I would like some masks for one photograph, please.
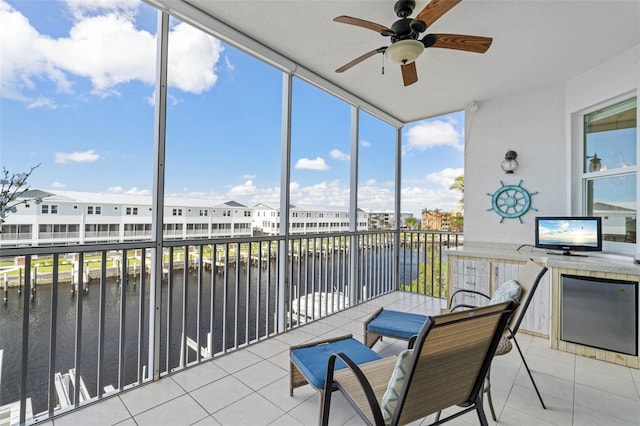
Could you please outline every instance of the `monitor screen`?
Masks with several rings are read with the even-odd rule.
[[[535,247],[551,250],[557,250],[562,252],[562,254],[569,255],[576,251],[602,251],[602,240],[601,217],[536,217],[535,236]]]

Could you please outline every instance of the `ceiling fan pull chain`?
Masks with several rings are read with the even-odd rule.
[[[382,73],[380,74],[384,75],[384,53],[382,56]]]

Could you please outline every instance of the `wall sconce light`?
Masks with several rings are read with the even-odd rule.
[[[516,160],[517,156],[516,152],[512,150],[508,150],[505,155],[504,159],[501,163],[501,168],[505,174],[512,174],[518,169],[519,165],[518,161]]]
[[[593,153],[595,154],[592,156],[587,156],[588,160],[589,158],[589,172],[597,172],[602,170],[602,165],[601,160],[598,156],[597,158],[597,153]]]

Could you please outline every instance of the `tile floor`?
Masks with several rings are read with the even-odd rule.
[[[346,311],[188,369],[157,381],[122,393],[44,423],[57,426],[82,425],[175,425],[314,425],[318,423],[318,393],[309,386],[296,389],[293,397],[289,397],[289,346],[307,341],[350,333],[361,340],[363,320],[379,307],[430,314],[438,313],[442,301],[436,299],[399,292],[395,292]],[[517,352],[495,358],[492,370],[492,394],[500,425],[640,425],[640,371],[549,349],[548,340],[519,334],[518,338],[547,407],[542,409]],[[344,400],[334,393],[330,421],[331,425],[361,425],[362,421]],[[384,355],[396,353],[406,347],[406,342],[385,339],[373,347]],[[467,413],[448,424],[478,424],[476,413]],[[414,424],[430,424],[432,416]],[[485,400],[485,409],[491,424],[488,404]]]

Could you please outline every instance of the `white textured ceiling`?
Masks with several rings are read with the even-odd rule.
[[[493,37],[493,44],[485,54],[429,48],[416,60],[419,82],[407,87],[403,86],[399,67],[385,60],[382,74],[383,57],[379,53],[339,75],[334,70],[368,51],[390,44],[388,39],[371,30],[331,21],[335,16],[346,15],[367,20],[390,27],[397,18],[393,10],[394,0],[344,0],[338,1],[316,0],[184,0],[201,11],[196,13],[188,12],[196,21],[205,22],[206,14],[211,16],[376,107],[402,122],[409,122],[461,109],[469,103],[530,90],[565,81],[617,54],[640,43],[640,0],[464,0],[435,22],[425,33],[452,33]],[[181,0],[150,0],[172,10]],[[427,4],[427,0],[418,0],[413,16]]]

